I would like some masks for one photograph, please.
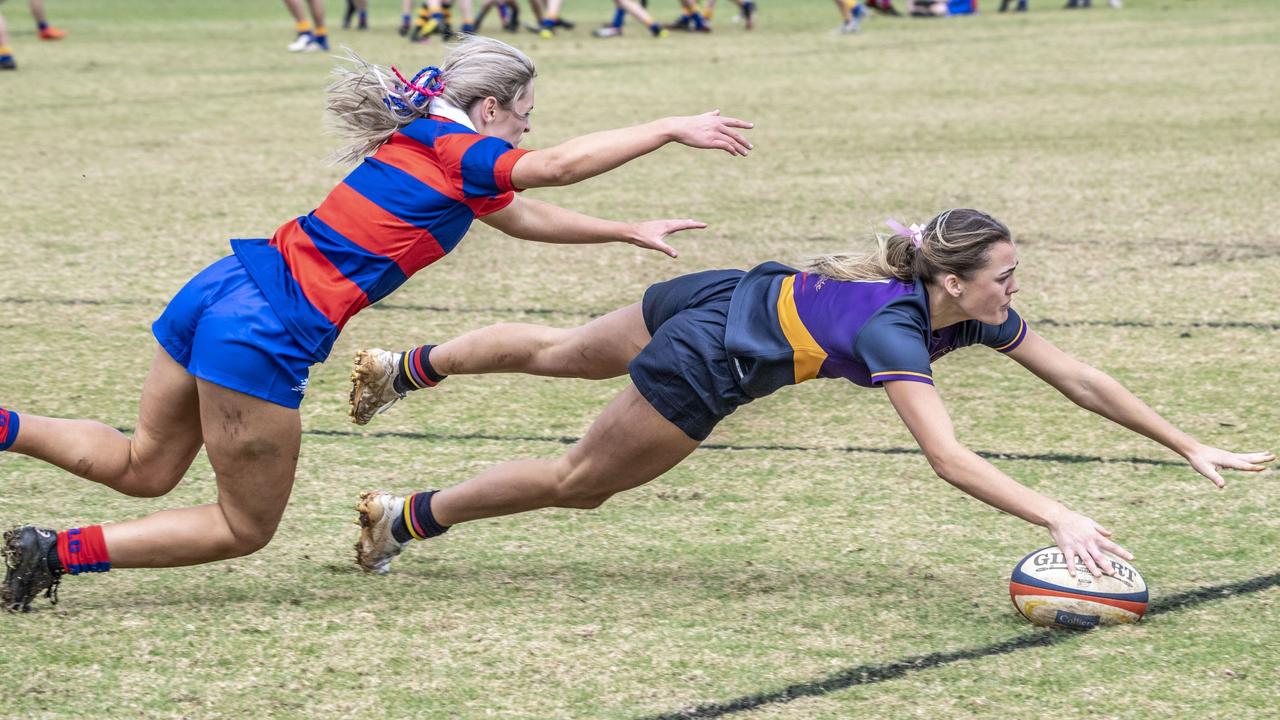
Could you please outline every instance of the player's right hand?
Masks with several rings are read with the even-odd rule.
[[[721,116],[718,109],[700,115],[670,118],[671,127],[670,132],[673,140],[690,147],[705,149],[721,149],[735,156],[746,156],[754,146],[736,129],[750,129],[754,127],[753,123],[735,118]]]
[[[1076,563],[1077,557],[1090,573],[1096,577],[1102,574],[1113,575],[1114,571],[1110,562],[1102,552],[1109,552],[1128,561],[1134,559],[1132,554],[1111,540],[1111,531],[1085,516],[1070,510],[1065,510],[1050,522],[1049,529],[1054,540],[1066,559],[1068,573],[1073,577],[1076,573]]]

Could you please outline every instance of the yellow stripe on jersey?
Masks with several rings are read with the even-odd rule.
[[[1002,351],[1018,342],[1019,339],[1022,338],[1025,327],[1025,320],[1019,316],[1020,324],[1019,328],[1015,335],[1014,339],[1008,343],[1000,347],[994,348],[998,351]]]
[[[915,372],[899,370],[893,371],[884,371],[870,374],[871,381],[876,381],[877,378],[881,376],[892,375],[906,375],[925,378],[932,380],[931,375]]]
[[[795,275],[783,279],[777,303],[778,316],[784,335],[794,351],[794,364],[795,382],[799,383],[816,377],[828,355],[814,339],[799,317],[794,298],[794,285]]]

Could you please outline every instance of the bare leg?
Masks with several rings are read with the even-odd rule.
[[[23,413],[21,433],[11,450],[48,462],[81,477],[103,484],[127,495],[151,497],[165,494],[180,481],[202,444],[202,434],[196,379],[158,347],[143,387],[137,428],[132,439],[115,429],[94,421],[48,418]]]
[[[324,0],[309,0],[309,5],[312,18],[316,28],[325,28],[325,17]]]
[[[542,0],[528,0],[532,12],[538,25],[540,25],[544,18],[544,9]]]
[[[431,510],[437,522],[446,525],[549,507],[596,508],[614,494],[643,484],[658,477],[687,457],[699,444],[657,412],[632,385],[615,398],[591,427],[584,438],[562,457],[548,460],[520,460],[497,465],[461,484],[438,492],[432,499]]]
[[[103,530],[113,567],[167,567],[198,564],[250,554],[266,545],[273,535],[291,492],[300,444],[300,421],[299,412],[199,380],[198,391],[205,443],[218,483],[218,503],[158,512],[140,519],[103,526]]]
[[[635,0],[616,0],[617,5],[642,22],[646,27],[651,26],[656,22],[654,19],[640,3]]]
[[[4,17],[1,13],[0,16],[0,48],[9,47],[9,39],[7,27]]]
[[[651,339],[644,322],[641,306],[637,303],[612,312],[577,328],[561,329],[528,324],[506,323],[491,326],[467,333],[433,348],[429,357],[436,370],[447,375],[516,372],[544,376],[600,379],[620,376],[626,373],[628,364]]]
[[[475,23],[475,17],[473,4],[472,0],[457,0],[456,3],[461,20],[461,25],[474,28]]]
[[[47,23],[47,17],[44,5],[44,0],[29,0],[29,7],[34,20],[39,24],[43,23]]]
[[[286,7],[295,21],[295,23],[301,23],[306,22],[306,18],[301,0],[283,0]]]

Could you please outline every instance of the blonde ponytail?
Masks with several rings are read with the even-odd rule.
[[[335,131],[346,140],[334,156],[337,163],[354,163],[373,153],[396,132],[410,123],[429,114],[429,98],[402,83],[389,69],[366,61],[348,48],[346,62],[333,70],[335,78],[328,88],[327,110]],[[493,96],[503,106],[508,108],[525,93],[537,73],[532,60],[521,51],[500,41],[479,36],[471,36],[451,48],[430,83],[438,83],[443,99],[466,112],[475,102]]]

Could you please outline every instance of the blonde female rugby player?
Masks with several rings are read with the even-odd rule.
[[[1109,376],[1064,353],[1028,328],[1010,304],[1018,290],[1016,248],[1007,227],[982,212],[960,208],[942,213],[923,227],[901,228],[873,255],[823,257],[803,271],[770,262],[748,271],[715,269],[651,285],[641,301],[571,330],[507,323],[478,330],[437,346],[423,346],[400,355],[374,349],[358,355],[352,417],[362,423],[406,391],[434,385],[448,375],[507,372],[603,379],[629,373],[632,381],[565,455],[551,460],[521,460],[497,465],[456,486],[402,497],[378,491],[363,494],[358,507],[362,527],[356,558],[363,569],[382,573],[410,541],[439,535],[458,523],[548,507],[595,508],[615,493],[647,483],[685,459],[734,408],[787,386],[815,378],[844,378],[861,387],[882,387],[938,475],[979,500],[1047,529],[1067,557],[1079,558],[1092,574],[1112,571],[1101,552],[1132,558],[1101,525],[1040,493],[1023,486],[959,443],[932,379],[931,362],[958,348],[983,344],[1010,357],[1081,406],[1156,441],[1183,456],[1195,470],[1222,487],[1221,467],[1256,472],[1276,457],[1266,452],[1240,454],[1209,447],[1174,427]]]
[[[181,289],[152,328],[160,345],[143,388],[137,429],[132,438],[97,422],[48,418],[0,409],[0,448],[35,457],[131,496],[163,496],[180,481],[201,446],[205,447],[219,487],[215,504],[164,511],[136,520],[56,532],[28,525],[5,532],[3,601],[10,610],[25,610],[40,590],[51,595],[62,574],[118,568],[187,566],[250,554],[269,543],[290,495],[300,444],[299,406],[306,389],[310,365],[324,361],[342,327],[360,310],[390,294],[413,274],[453,250],[476,218],[516,238],[557,244],[622,242],[675,255],[664,239],[672,233],[703,226],[691,220],[660,220],[638,223],[610,222],[517,196],[520,189],[571,184],[613,169],[670,142],[746,155],[751,147],[739,131],[751,124],[712,112],[586,135],[542,151],[515,149],[530,128],[535,70],[529,57],[496,39],[474,38],[452,49],[440,68],[426,68],[411,79],[362,62],[342,72],[332,87],[329,107],[351,138],[344,157],[361,163],[313,212],[283,224],[270,239],[232,241],[233,254],[209,266]]]

